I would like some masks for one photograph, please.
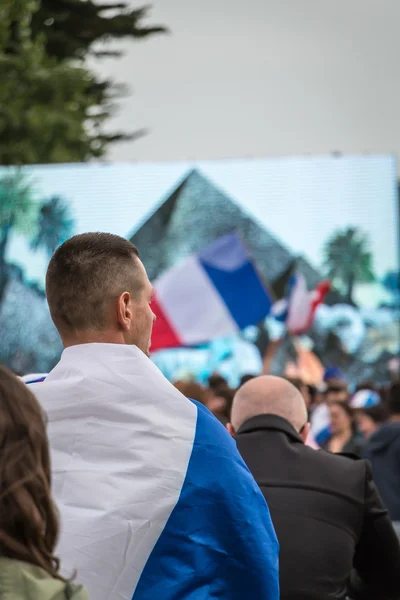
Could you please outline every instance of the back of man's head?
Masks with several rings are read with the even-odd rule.
[[[301,432],[303,441],[307,436],[308,430],[307,424],[308,418],[306,405],[302,395],[298,389],[285,379],[279,377],[267,376],[261,376],[255,378],[248,382],[239,389],[236,394],[233,402],[231,414],[231,433],[236,431],[248,420],[253,417],[266,414],[278,416],[288,421],[294,428],[297,432]]]
[[[49,264],[46,277],[46,293],[52,319],[64,342],[78,343],[84,341],[96,341],[93,336],[104,334],[105,331],[120,328],[124,343],[136,343],[133,324],[137,327],[139,318],[149,318],[146,312],[133,316],[132,302],[138,301],[143,293],[152,293],[151,287],[135,246],[122,237],[107,233],[83,233],[68,240],[57,249]]]

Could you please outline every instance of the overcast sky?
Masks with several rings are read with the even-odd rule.
[[[112,160],[164,160],[283,155],[340,151],[347,153],[400,153],[400,71],[399,0],[196,0],[150,0],[153,6],[150,22],[168,25],[171,35],[150,38],[146,41],[123,44],[127,54],[123,59],[102,61],[98,67],[103,75],[129,85],[133,94],[123,102],[113,124],[125,131],[148,126],[150,134],[139,141],[116,146],[109,154]],[[131,6],[142,5],[135,0]]]

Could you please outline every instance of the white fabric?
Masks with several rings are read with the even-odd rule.
[[[195,256],[191,256],[182,263],[170,269],[156,281],[154,285],[158,300],[165,315],[178,335],[182,343],[186,345],[196,344],[227,335],[238,332],[239,328],[206,273],[197,260]]]
[[[318,434],[330,424],[330,415],[328,406],[326,403],[322,403],[315,408],[311,416],[311,432],[314,438],[317,438]]]
[[[28,374],[21,377],[22,381],[25,383],[33,382],[47,377],[47,374],[43,373],[36,373],[34,374]]]
[[[292,291],[289,303],[289,309],[287,321],[287,329],[289,333],[295,333],[303,331],[307,326],[311,312],[311,297],[308,291],[305,278],[301,274],[297,276],[296,282]]]
[[[131,600],[143,568],[179,497],[192,449],[196,426],[197,408],[177,391],[143,353],[135,347],[110,344],[88,344],[68,348],[45,382],[31,385],[31,389],[37,395],[49,419],[48,432],[51,446],[54,496],[61,514],[61,537],[57,552],[61,559],[63,573],[69,577],[76,568],[79,582],[86,584],[91,600]]]

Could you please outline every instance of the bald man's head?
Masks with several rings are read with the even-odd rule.
[[[267,376],[261,376],[253,379],[241,387],[237,392],[233,402],[231,414],[231,425],[236,432],[242,424],[252,417],[264,414],[280,416],[290,422],[298,433],[308,421],[307,409],[302,395],[298,389],[285,379],[279,377]]]

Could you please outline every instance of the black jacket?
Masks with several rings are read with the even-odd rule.
[[[361,457],[364,445],[362,440],[357,435],[353,435],[353,437],[343,446],[342,453],[347,454],[352,454],[358,457]],[[329,451],[329,445],[330,439],[321,446],[325,450]]]
[[[400,423],[386,423],[371,436],[364,449],[364,457],[368,459],[371,463],[374,480],[382,497],[383,502],[388,510],[390,518],[394,521],[400,521]]]
[[[305,600],[344,599],[347,593],[354,599],[385,600],[400,597],[400,545],[371,478],[368,462],[322,451],[317,451],[305,446],[291,424],[278,416],[261,415],[250,419],[239,428],[236,437],[238,448],[268,502],[280,546],[280,568],[281,600]]]

